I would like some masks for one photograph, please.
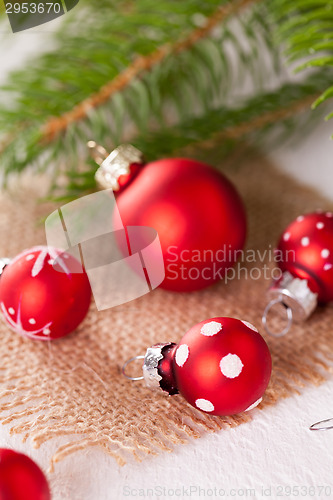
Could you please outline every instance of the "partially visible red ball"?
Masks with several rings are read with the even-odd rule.
[[[166,274],[161,287],[169,290],[180,291],[191,291],[204,288],[223,278],[226,270],[235,264],[239,251],[243,248],[246,235],[246,217],[242,201],[234,186],[224,175],[207,165],[190,159],[178,158],[170,158],[149,163],[141,167],[134,178],[117,196],[117,206],[124,226],[146,226],[154,228],[158,233],[161,244]],[[141,247],[145,248],[145,242],[141,241]]]
[[[250,323],[229,317],[218,317],[203,321],[192,327],[181,340],[175,352],[173,368],[178,390],[191,405],[207,413],[217,415],[232,415],[251,409],[260,402],[269,382],[271,373],[271,357],[267,344],[255,328]]]
[[[80,264],[73,256],[56,249],[44,246],[39,246],[26,250],[13,259],[5,268],[0,278],[0,307],[7,322],[16,332],[32,339],[46,340],[59,338],[73,332],[87,314],[91,299],[91,289],[86,273],[82,271]]]
[[[284,232],[281,238],[277,248],[281,252],[280,265],[282,271],[287,271],[295,277],[307,280],[311,291],[318,294],[318,301],[324,303],[333,301],[333,214],[330,212],[317,212],[299,216],[290,224]]]
[[[47,480],[41,469],[28,456],[9,449],[0,449],[0,500],[51,500],[51,495]]]

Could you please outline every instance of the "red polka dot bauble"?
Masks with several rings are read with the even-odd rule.
[[[266,308],[263,317],[263,322],[267,332],[273,336],[281,336],[288,332],[293,318],[297,321],[307,319],[317,306],[318,302],[323,304],[333,301],[333,213],[318,211],[317,212],[299,216],[285,229],[277,246],[276,255],[276,261],[282,272],[280,278],[273,283],[268,293],[272,299]],[[267,315],[269,311],[277,302],[284,305],[287,312],[289,321],[285,329],[278,333],[272,332],[267,325]]]
[[[26,455],[7,449],[0,449],[0,500],[51,500],[50,490],[45,476],[39,467]]]
[[[50,247],[39,246],[24,251],[12,260],[4,267],[0,279],[0,306],[4,317],[12,329],[26,337],[41,340],[55,339],[66,335],[74,331],[87,314],[91,298],[91,290],[87,275],[83,272],[80,264],[73,256]]]
[[[259,404],[270,380],[272,366],[270,353],[267,344],[254,326],[245,321],[227,317],[217,317],[198,323],[187,332],[178,345],[173,343],[157,344],[147,349],[144,359],[143,376],[147,386],[153,389],[161,389],[170,394],[180,393],[191,405],[200,410],[213,415],[231,415],[250,410]]]
[[[122,146],[113,152],[102,164],[96,175],[101,185],[106,188],[112,187],[117,194],[117,206],[124,226],[147,226],[156,230],[161,244],[165,267],[165,278],[160,287],[175,291],[192,291],[204,288],[222,279],[227,269],[233,266],[245,242],[246,232],[246,219],[244,207],[240,197],[234,186],[222,173],[206,164],[186,158],[168,158],[145,164],[130,146]]]
[[[318,301],[324,303],[333,301],[333,214],[330,212],[321,213],[318,212],[300,216],[287,227],[282,236],[278,245],[278,250],[282,251],[281,269],[290,273],[295,277],[306,280],[311,291],[318,294]]]
[[[271,373],[271,356],[266,343],[255,327],[248,323],[237,319],[222,317],[218,317],[204,321],[192,327],[184,336],[176,349],[173,366],[177,385],[179,391],[191,405],[203,411],[216,415],[233,415],[247,410],[259,404],[269,382]]]

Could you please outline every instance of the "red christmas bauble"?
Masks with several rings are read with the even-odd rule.
[[[91,301],[91,290],[87,275],[83,272],[79,263],[73,256],[56,249],[44,246],[38,246],[24,251],[13,259],[5,268],[0,278],[0,307],[5,318],[11,327],[17,332],[32,339],[47,340],[65,336],[74,330],[86,316]]]
[[[51,496],[48,483],[42,471],[28,456],[9,449],[0,449],[0,500],[50,500]]]
[[[318,294],[318,301],[324,303],[333,301],[333,214],[330,212],[317,212],[300,216],[287,227],[282,236],[277,248],[281,253],[280,266],[283,271],[287,271],[294,277],[306,280],[311,291]]]
[[[190,159],[171,158],[148,163],[135,173],[134,179],[123,186],[117,197],[117,206],[124,226],[148,226],[154,228],[158,233],[161,244],[165,266],[166,275],[161,287],[169,290],[180,291],[191,291],[201,289],[221,279],[228,268],[232,267],[237,259],[237,251],[243,248],[246,235],[246,218],[243,204],[235,188],[226,177],[209,166]]]
[[[178,390],[191,405],[205,412],[216,415],[233,415],[253,408],[260,402],[269,382],[271,373],[271,356],[266,343],[255,327],[248,323],[237,319],[226,317],[217,317],[200,322],[191,328],[181,340],[174,352],[173,370]]]

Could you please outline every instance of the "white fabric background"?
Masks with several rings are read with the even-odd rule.
[[[91,449],[75,455],[56,465],[55,473],[50,476],[53,492],[53,500],[116,500],[124,498],[189,498],[193,499],[212,498],[266,498],[273,499],[301,497],[318,499],[333,498],[332,460],[333,456],[333,431],[323,432],[310,432],[307,427],[315,421],[333,416],[333,377],[328,376],[328,382],[317,388],[305,388],[301,395],[281,401],[273,408],[253,411],[253,421],[234,429],[206,436],[187,445],[178,447],[174,453],[148,458],[141,464],[133,462],[121,468],[109,457],[99,450]],[[333,142],[328,139],[333,130],[333,122],[327,124],[319,123],[310,135],[296,145],[284,145],[269,154],[282,169],[306,184],[314,186],[333,201]],[[9,70],[20,66],[27,56],[38,51],[42,40],[45,49],[44,35],[56,26],[56,21],[41,28],[14,35],[10,33],[7,26],[0,28],[0,82]],[[51,456],[62,440],[46,443],[40,450],[33,450],[29,441],[23,445],[20,436],[9,436],[8,427],[1,427],[0,432],[0,447],[10,447],[29,454],[46,470]],[[325,491],[319,491],[323,486],[330,487]],[[294,488],[290,496],[288,487]]]

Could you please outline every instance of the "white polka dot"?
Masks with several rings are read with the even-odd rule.
[[[45,328],[43,331],[44,336],[45,335],[49,335],[51,332],[49,328]]]
[[[28,320],[29,324],[34,325],[36,324],[36,320],[33,318],[31,318]]]
[[[223,357],[220,362],[219,366],[222,373],[225,377],[230,378],[235,378],[239,376],[242,371],[243,366],[244,366],[241,360],[237,355],[229,353],[229,354]]]
[[[288,232],[286,232],[283,237],[284,242],[285,241],[288,241],[290,238],[291,234]]]
[[[188,358],[189,354],[189,348],[186,344],[182,344],[177,348],[175,357],[176,363],[179,367],[182,367],[184,365]]]
[[[300,215],[302,216],[297,217],[296,221],[298,222],[302,222],[304,220],[304,216]]]
[[[252,330],[258,333],[257,327],[256,329],[251,323],[250,323],[246,321],[242,321],[243,324]]]
[[[251,410],[258,406],[262,401],[262,398],[259,398],[258,400],[251,405],[245,410],[246,412]]]
[[[15,314],[15,312],[14,308],[10,307],[9,307],[8,311],[10,315],[11,313],[11,315]]]
[[[327,249],[323,249],[321,252],[321,254],[322,258],[326,258],[329,257],[330,253],[331,252]]]
[[[301,240],[301,245],[305,247],[309,245],[310,243],[310,239],[307,237],[303,237]]]
[[[209,400],[203,399],[197,399],[195,402],[196,406],[201,410],[206,412],[210,412],[214,411],[214,406]]]
[[[222,326],[221,323],[214,321],[212,321],[203,325],[200,331],[201,334],[207,336],[211,336],[215,335],[222,330]]]
[[[63,256],[64,258],[68,259],[69,257],[69,255],[64,253]]]
[[[333,217],[333,213],[331,212],[326,212],[325,216],[326,214],[326,217],[332,218]]]
[[[324,266],[324,270],[327,271],[333,268],[333,264],[329,263],[326,263]]]
[[[49,259],[48,262],[48,264],[52,265],[53,267],[54,259]]]
[[[30,255],[26,256],[26,260],[28,261],[32,260],[35,256],[34,254],[28,254]]]
[[[324,227],[324,223],[322,222],[318,222],[316,225],[317,229],[323,229]]]

